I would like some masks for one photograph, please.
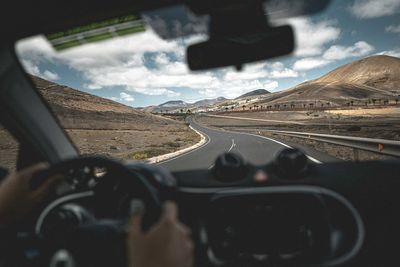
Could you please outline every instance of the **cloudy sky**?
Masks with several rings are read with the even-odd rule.
[[[159,104],[167,101],[180,99],[188,102],[221,96],[233,98],[249,91],[262,88],[273,92],[287,89],[306,80],[314,79],[343,64],[374,54],[385,54],[400,57],[400,0],[338,0],[332,2],[328,9],[322,13],[309,17],[290,18],[287,22],[294,26],[296,33],[297,47],[293,55],[274,59],[269,61],[246,65],[242,72],[238,72],[232,68],[227,68],[210,71],[191,73],[185,65],[185,45],[198,41],[201,37],[192,37],[169,41],[161,40],[149,27],[145,32],[97,43],[82,46],[56,53],[43,36],[30,37],[17,43],[17,52],[27,72],[64,85],[100,96],[109,98],[127,105],[138,107]]]

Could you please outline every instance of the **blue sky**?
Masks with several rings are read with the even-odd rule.
[[[273,92],[284,90],[304,81],[316,78],[346,63],[375,54],[384,54],[400,57],[400,0],[336,0],[324,12],[310,17],[291,18],[284,22],[293,25],[296,32],[297,47],[293,55],[247,65],[241,73],[229,68],[193,73],[188,70],[185,63],[185,48],[183,44],[193,43],[203,39],[203,36],[194,36],[183,39],[165,41],[161,39],[149,28],[146,32],[74,48],[57,53],[42,35],[19,41],[16,46],[18,55],[27,72],[82,91],[108,98],[133,107],[141,107],[178,99],[191,102],[206,98],[224,97],[233,98],[252,90],[263,88]]]

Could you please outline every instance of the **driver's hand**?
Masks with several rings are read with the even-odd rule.
[[[190,229],[178,221],[178,209],[175,203],[171,202],[166,202],[163,208],[163,213],[159,222],[152,227],[148,232],[142,232],[141,224],[143,211],[131,218],[127,243],[129,267],[189,267],[193,265],[193,251],[194,247],[193,242],[190,237]]]
[[[39,171],[42,171],[48,168],[48,165],[44,163],[33,165],[23,170],[9,174],[0,184],[0,225],[8,225],[21,219],[27,215],[38,205],[54,186],[54,185],[60,181],[60,177],[53,177],[48,179],[39,187],[33,190],[31,189],[30,182],[34,174]]]

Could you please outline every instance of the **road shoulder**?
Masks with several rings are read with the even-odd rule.
[[[146,160],[146,163],[153,164],[161,163],[175,158],[194,151],[202,147],[208,143],[210,138],[203,133],[195,129],[191,126],[189,126],[191,130],[192,130],[198,134],[201,138],[201,140],[196,144],[190,147],[180,150],[166,154],[150,158]]]

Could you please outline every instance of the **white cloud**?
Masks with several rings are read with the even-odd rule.
[[[309,18],[299,17],[301,18],[295,18],[283,21],[283,22],[291,24],[294,28],[297,47],[295,51],[295,55],[300,56],[313,56],[318,55],[322,53],[325,45],[330,43],[336,40],[340,37],[341,30],[337,25],[336,27],[336,22],[332,20],[323,20],[318,22],[314,22]]]
[[[375,48],[371,45],[364,41],[360,41],[351,46],[334,45],[330,47],[324,52],[322,56],[318,57],[309,57],[298,60],[293,64],[293,69],[296,71],[306,71],[317,68],[325,66],[335,61],[340,60],[348,59],[348,58],[365,56],[371,53]]]
[[[136,92],[139,93],[152,96],[158,96],[163,95],[169,97],[177,97],[181,95],[179,92],[177,92],[164,88],[151,88],[151,90],[148,89],[150,88],[145,88],[135,87],[133,88],[127,88],[128,91]]]
[[[91,90],[95,90],[102,89],[102,86],[96,84],[90,83],[92,84],[84,84],[84,87]]]
[[[41,73],[38,66],[34,64],[31,60],[26,59],[22,59],[22,61],[21,62],[26,72],[33,75],[38,76],[42,75],[41,74]]]
[[[353,4],[349,8],[352,14],[358,18],[363,19],[375,18],[392,15],[400,12],[400,0],[355,0]]]
[[[58,80],[59,79],[59,75],[57,73],[47,70],[45,70],[42,75],[45,79],[52,81]]]
[[[131,37],[118,38],[107,41],[73,48],[60,53],[55,53],[44,37],[37,37],[21,44],[17,48],[18,52],[26,61],[24,65],[34,73],[43,75],[35,62],[45,59],[57,63],[64,64],[76,71],[84,78],[85,87],[93,90],[97,89],[121,87],[130,92],[134,92],[151,96],[179,97],[181,93],[176,91],[176,88],[187,88],[209,97],[213,97],[221,95],[227,97],[235,97],[252,90],[264,88],[271,91],[279,87],[279,83],[275,79],[299,77],[309,70],[327,65],[335,60],[364,55],[373,50],[372,46],[362,40],[349,47],[335,45],[324,51],[325,46],[340,37],[340,30],[334,21],[328,20],[315,22],[307,18],[299,18],[290,20],[298,32],[297,37],[299,44],[296,54],[304,57],[295,62],[291,67],[286,66],[281,62],[269,62],[246,65],[245,70],[237,73],[232,67],[215,72],[191,73],[183,61],[184,50],[183,41],[165,41],[158,38],[151,30]],[[133,95],[125,93],[119,96],[119,101],[134,102]],[[155,67],[148,67],[145,61],[150,58],[144,55],[147,51],[156,53],[150,60]],[[47,78],[57,78],[57,73],[46,72]]]
[[[44,37],[36,37],[17,45],[17,51],[23,59],[31,59],[38,63],[48,61],[58,64],[63,64],[76,71],[84,78],[84,87],[93,90],[97,89],[121,87],[130,92],[174,98],[181,95],[175,88],[187,88],[209,97],[221,96],[230,97],[235,97],[251,90],[264,88],[268,90],[272,90],[278,87],[278,82],[271,79],[280,78],[295,77],[299,75],[296,71],[285,66],[281,62],[269,63],[259,63],[246,66],[245,71],[238,72],[230,68],[215,72],[211,71],[196,73],[190,73],[183,57],[185,48],[182,43],[200,39],[192,38],[187,41],[178,40],[169,42],[159,39],[151,30],[133,37],[118,38],[103,42],[90,44],[55,53]],[[155,67],[148,67],[145,62],[149,57],[145,57],[145,52],[157,52],[151,60]],[[34,72],[40,72],[36,65],[30,62],[29,68]],[[121,94],[117,101],[123,101]],[[130,99],[124,95],[125,102]]]
[[[33,61],[25,59],[21,59],[23,60],[21,62],[24,67],[26,72],[33,75],[40,77],[47,80],[54,81],[59,79],[59,75],[57,73],[47,70],[46,70],[43,72],[42,73],[40,69]]]
[[[51,60],[57,55],[54,50],[50,44],[44,36],[36,36],[20,40],[16,45],[16,50],[19,57],[24,59],[29,58],[30,61],[38,62],[44,59]]]
[[[377,55],[386,55],[395,57],[399,57],[400,59],[400,48],[395,48],[397,49],[384,51],[377,53]]]
[[[386,27],[385,30],[386,32],[399,33],[400,33],[400,24],[398,25],[391,25]]]
[[[280,62],[276,62],[271,65],[270,66],[270,72],[268,76],[270,78],[292,78],[300,76],[298,72],[284,66],[284,64]]]
[[[133,102],[135,100],[133,96],[124,92],[121,92],[120,95],[120,99],[123,101],[129,102]]]
[[[82,58],[69,54],[68,57],[68,62],[72,68],[79,70],[89,82],[89,88],[95,89],[119,86],[123,86],[128,91],[149,95],[163,95],[167,97],[177,97],[181,94],[170,88],[189,88],[210,96],[210,90],[214,91],[218,89],[220,94],[227,96],[234,97],[247,91],[255,89],[263,88],[264,83],[270,73],[268,70],[263,70],[259,67],[267,66],[265,64],[246,67],[246,72],[227,71],[223,77],[219,77],[213,72],[205,72],[197,74],[191,73],[184,62],[180,61],[171,62],[171,59],[165,52],[173,53],[170,51],[166,51],[157,54],[154,59],[157,68],[149,68],[144,65],[143,53],[136,53],[135,55],[122,57],[119,59],[119,63],[112,61],[110,65],[104,61],[99,62],[96,57],[86,55],[86,60],[89,64],[82,63]],[[283,77],[286,75],[294,76],[293,70],[282,68],[281,72],[276,71],[273,75]],[[176,45],[175,53],[180,50],[185,50],[182,46]],[[269,82],[267,86],[271,86]]]
[[[158,53],[155,58],[155,62],[159,65],[166,65],[170,63],[170,60],[166,54],[167,53]]]
[[[298,72],[293,70],[294,69],[285,68],[284,70],[278,71],[275,70],[271,72],[269,77],[272,78],[292,78],[300,76]]]
[[[141,55],[145,52],[172,52],[176,49],[179,49],[177,43],[173,41],[165,41],[156,36],[154,32],[150,30],[145,31],[145,32],[123,37],[116,38],[101,42],[88,44],[63,51],[60,53],[60,57],[68,62],[73,66],[84,63],[86,64],[80,67],[95,67],[99,65],[117,66],[121,63],[126,63],[134,59],[136,63],[141,61],[137,55]]]
[[[148,30],[144,32],[122,37],[120,37],[96,43],[91,43],[76,47],[56,53],[44,36],[36,36],[24,39],[18,42],[16,46],[17,53],[20,57],[34,59],[35,61],[44,59],[49,60],[57,59],[67,63],[73,67],[78,67],[82,69],[104,65],[113,66],[130,61],[134,58],[139,62],[141,58],[136,55],[141,55],[145,52],[172,52],[179,48],[176,41],[165,41],[156,36],[152,30]]]
[[[265,63],[255,63],[257,64],[253,64],[245,66],[244,71],[239,72],[230,69],[225,73],[224,80],[229,82],[233,81],[248,80],[254,80],[267,77],[270,73],[265,69],[266,65]]]
[[[374,50],[373,46],[364,41],[358,41],[360,42],[356,42],[353,46],[344,47],[346,46],[336,45],[334,45],[324,52],[323,57],[324,59],[329,60],[340,60],[352,57],[355,57],[364,56],[370,53]]]
[[[322,67],[330,63],[331,63],[331,61],[323,59],[324,58],[305,58],[298,60],[294,63],[293,67],[295,70],[302,71],[306,71],[320,67]]]
[[[217,93],[216,90],[211,89],[207,88],[203,89],[200,89],[199,92],[198,90],[199,94],[203,95],[207,97],[217,97]],[[202,99],[197,99],[200,100]]]
[[[240,72],[230,70],[230,71],[226,72],[224,79],[226,81],[244,80],[267,79],[292,78],[300,76],[298,72],[286,67],[283,63],[279,62],[275,62],[271,64],[269,63],[258,63],[252,64],[245,66],[244,71]]]
[[[268,81],[266,84],[265,82],[262,89],[265,89],[271,91],[275,89],[279,86],[279,83],[276,81]]]
[[[186,64],[182,62],[173,62],[169,64],[161,67],[164,67],[160,70],[158,71],[162,72],[161,71],[165,74],[170,75],[183,75],[189,73],[189,70]]]

